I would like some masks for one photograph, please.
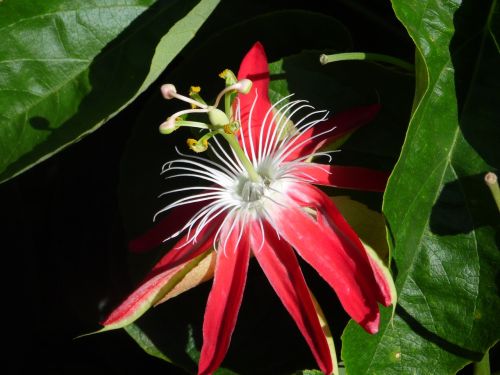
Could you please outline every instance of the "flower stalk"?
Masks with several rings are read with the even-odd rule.
[[[401,68],[409,72],[414,73],[414,65],[411,64],[401,59],[391,56],[383,54],[374,53],[354,52],[349,52],[347,53],[341,53],[329,55],[323,54],[320,57],[320,61],[323,66],[329,63],[341,61],[360,60],[364,60],[381,62],[390,64]]]
[[[489,349],[485,354],[481,361],[474,363],[473,375],[490,375],[491,373],[489,355]]]
[[[492,172],[490,172],[485,175],[484,179],[486,184],[490,190],[490,191],[500,213],[500,188],[498,182],[498,178],[496,174]]]

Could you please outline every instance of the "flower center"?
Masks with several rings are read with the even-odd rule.
[[[251,180],[246,177],[239,178],[236,188],[236,193],[243,202],[251,203],[260,200],[265,193],[267,187],[264,181],[255,182]]]

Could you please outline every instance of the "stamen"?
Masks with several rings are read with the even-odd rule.
[[[206,151],[208,148],[208,142],[206,139],[202,141],[201,142],[195,139],[190,138],[186,140],[188,147],[195,152],[198,153]]]
[[[182,124],[181,122],[177,123],[177,118],[185,114],[194,113],[207,113],[209,109],[187,109],[189,110],[184,110],[176,112],[160,125],[159,129],[160,133],[165,134],[169,134],[176,130],[179,127],[183,125],[190,126],[192,122],[184,121]],[[197,128],[204,128],[203,124],[198,122],[193,122]]]
[[[228,69],[226,69],[220,73],[219,76],[220,78],[224,79],[227,86],[231,85],[237,82],[237,78],[236,77],[232,71]]]
[[[219,93],[213,106],[217,108],[220,102],[220,101],[225,94],[232,91],[236,91],[243,94],[247,94],[250,90],[252,86],[252,81],[248,79],[243,79],[243,80],[236,82],[236,83],[229,86],[224,89]]]
[[[208,107],[207,105],[195,100],[185,96],[178,94],[174,85],[172,84],[165,84],[161,86],[161,91],[164,98],[168,100],[175,98],[179,99],[180,100],[194,105],[197,107],[205,109]]]

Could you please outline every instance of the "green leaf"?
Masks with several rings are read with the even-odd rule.
[[[132,323],[125,327],[124,328],[125,330],[143,350],[147,353],[152,356],[163,360],[171,363],[172,361],[164,354],[158,349],[154,343],[140,327],[134,323]]]
[[[412,117],[403,149],[386,191],[383,209],[387,219],[391,250],[394,255],[397,272],[396,283],[400,307],[392,328],[387,319],[382,323],[380,334],[372,336],[363,333],[351,323],[344,333],[344,358],[348,371],[354,374],[395,373],[453,373],[472,360],[477,361],[500,336],[500,326],[496,323],[500,312],[500,301],[497,282],[500,259],[495,237],[499,227],[498,213],[483,180],[484,173],[500,165],[498,149],[500,114],[500,57],[498,45],[498,28],[493,28],[493,20],[499,13],[498,2],[451,2],[392,0],[395,11],[417,46],[417,94]],[[401,353],[397,362],[392,355]]]
[[[70,2],[59,0],[37,2],[18,0],[0,2],[0,29],[4,39],[0,46],[0,162],[0,182],[11,178],[52,155],[96,129],[131,102],[152,83],[189,41],[220,0],[154,2],[154,0],[112,0],[104,2],[79,0]]]
[[[132,323],[124,328],[125,330],[132,338],[145,352],[154,357],[161,359],[170,363],[173,363],[171,359],[166,356],[162,351],[148,335],[139,325]],[[185,349],[187,354],[190,356],[193,361],[198,362],[200,353],[197,349],[191,326],[188,331],[188,341]],[[219,368],[214,373],[214,375],[236,375],[238,374],[226,368]],[[181,367],[188,373],[195,373],[194,366],[181,366],[176,364]]]
[[[421,375],[434,375],[453,374],[464,366],[463,358],[444,349],[442,340],[430,341],[428,332],[408,316],[403,314],[404,318],[397,314],[391,322],[392,307],[381,309],[381,330],[376,334],[370,337],[356,322],[350,321],[342,338],[342,356],[346,364],[347,374],[392,375],[410,374]]]

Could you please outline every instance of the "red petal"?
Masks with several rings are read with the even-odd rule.
[[[393,299],[391,286],[393,281],[386,280],[386,276],[367,252],[359,238],[327,195],[317,188],[310,185],[300,184],[300,187],[296,187],[290,195],[299,203],[309,207],[313,207],[318,210],[318,221],[322,226],[331,227],[333,232],[337,235],[350,256],[358,263],[359,267],[365,268],[368,265],[367,269],[363,271],[364,277],[358,280],[369,293],[375,297],[377,301],[385,305],[390,304]]]
[[[177,243],[177,245],[164,256],[154,267],[135,291],[110,314],[106,320],[100,323],[105,326],[104,330],[114,329],[123,327],[133,322],[143,314],[167,293],[171,288],[167,286],[174,276],[175,276],[192,260],[206,251],[212,246],[215,233],[215,226],[208,229],[203,229],[197,238],[197,242],[186,245],[188,239],[187,235]],[[169,286],[173,288],[175,283]]]
[[[376,115],[380,109],[380,105],[375,104],[368,106],[354,108],[340,113],[336,115],[324,122],[320,123],[303,133],[294,141],[296,145],[302,144],[287,156],[286,160],[294,160],[300,157],[310,155],[324,145],[342,137],[371,121]],[[332,129],[335,129],[320,136],[313,138],[316,135]]]
[[[295,254],[289,245],[278,238],[275,230],[264,222],[265,233],[262,233],[259,223],[253,223],[251,229],[251,245],[257,260],[285,307],[293,318],[308,344],[321,370],[326,374],[331,374],[333,370],[332,360],[328,344],[320,323],[308,289]]]
[[[171,210],[169,214],[153,227],[144,234],[137,238],[129,242],[129,250],[134,253],[142,253],[152,249],[162,244],[164,240],[180,230],[193,216],[202,207],[207,203],[205,202],[197,202],[192,204],[177,207]]]
[[[324,222],[330,218],[321,218],[321,212],[318,212],[318,222],[292,203],[289,207],[275,205],[271,214],[279,232],[297,251],[304,259],[314,267],[317,271],[330,285],[334,289],[347,313],[366,330],[370,333],[377,333],[379,321],[379,311],[377,303],[378,289],[366,255],[357,243],[352,243],[349,238],[333,230],[331,226]],[[301,204],[300,199],[307,200],[309,192],[304,190],[303,187],[316,188],[302,184],[294,184],[290,188],[290,195]]]
[[[218,368],[228,349],[232,333],[234,329],[242,299],[246,279],[250,253],[250,249],[247,236],[244,232],[240,239],[240,232],[237,225],[229,234],[223,232],[219,242],[220,246],[218,250],[213,286],[209,295],[204,317],[203,332],[203,343],[199,364],[198,375],[209,375]]]
[[[344,166],[326,165],[314,163],[305,163],[293,169],[297,171],[296,176],[312,180],[312,183],[342,188],[359,190],[380,192],[384,192],[390,172],[381,171],[360,167],[350,167]]]
[[[264,125],[264,119],[271,106],[268,94],[268,90],[270,79],[267,57],[264,48],[260,42],[256,42],[243,59],[238,74],[238,80],[246,78],[252,81],[252,87],[249,93],[238,95],[239,103],[241,112],[242,130],[238,134],[239,142],[243,143],[249,155],[251,154],[250,138],[252,140],[254,149],[257,153],[259,141],[258,141],[261,130],[261,126]],[[251,124],[249,129],[250,112],[257,96],[259,96],[252,111]],[[272,116],[268,116],[265,126],[272,126],[271,123]]]

